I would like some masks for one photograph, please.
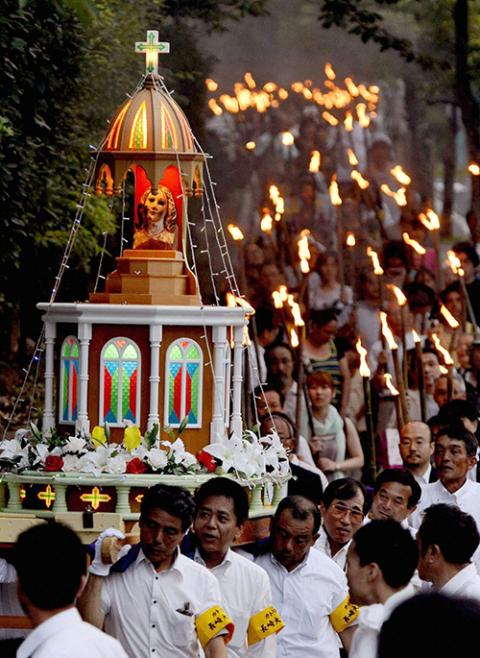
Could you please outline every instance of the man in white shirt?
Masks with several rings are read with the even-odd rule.
[[[415,510],[420,499],[421,495],[421,487],[410,472],[397,469],[386,469],[378,475],[374,484],[374,492],[371,509],[367,517],[371,520],[394,520],[406,527],[407,521]]]
[[[75,600],[85,584],[87,554],[79,538],[70,528],[59,524],[49,524],[33,526],[19,535],[14,550],[13,559],[18,575],[17,588],[21,604],[31,621],[34,629],[26,638],[17,651],[17,658],[85,658],[128,658],[118,641],[82,620],[75,606]]]
[[[472,515],[480,530],[480,484],[469,479],[468,474],[469,470],[474,467],[477,461],[476,457],[478,445],[475,436],[465,428],[461,422],[456,422],[439,430],[435,438],[434,459],[439,480],[424,487],[421,500],[415,513],[408,522],[417,529],[421,523],[423,511],[431,505],[437,503],[443,503],[455,505],[465,512]]]
[[[266,570],[270,579],[274,604],[286,625],[277,638],[277,656],[293,658],[339,658],[338,632],[347,646],[351,635],[350,626],[358,614],[358,609],[350,604],[345,574],[333,561],[321,552],[311,549],[318,536],[320,524],[320,512],[313,502],[301,496],[289,496],[281,501],[274,516],[269,550],[256,558],[256,563]]]
[[[184,543],[184,551],[197,562],[207,567],[219,582],[223,607],[234,623],[235,629],[233,637],[227,648],[229,658],[274,658],[276,654],[276,644],[274,634],[279,632],[283,627],[283,623],[273,605],[269,579],[265,571],[248,559],[231,550],[232,545],[241,534],[248,517],[249,505],[247,493],[240,484],[227,477],[217,477],[209,480],[198,489],[195,495],[196,510],[193,527],[194,534],[187,535],[186,540],[190,540],[190,548]]]
[[[393,520],[374,520],[359,529],[355,535],[349,548],[347,559],[347,576],[352,602],[362,606],[352,641],[349,658],[374,658],[377,654],[378,635],[383,622],[387,619],[395,607],[415,593],[411,580],[417,565],[418,553],[416,543],[409,531]]]
[[[362,484],[352,478],[341,478],[331,482],[324,491],[320,507],[323,523],[319,531],[319,536],[313,547],[318,549],[334,560],[343,571],[345,572],[347,551],[354,533],[360,528],[363,522],[367,505],[365,488]]]
[[[265,361],[267,368],[267,381],[277,387],[284,397],[283,411],[290,419],[294,423],[296,423],[296,414],[298,390],[298,385],[293,377],[293,373],[295,365],[295,355],[290,345],[286,343],[282,343],[268,347],[265,353]],[[303,391],[301,391],[301,412],[302,418],[307,412]]]
[[[434,440],[430,427],[425,423],[418,421],[412,421],[403,426],[400,433],[399,449],[403,463],[404,468],[411,473],[417,482],[422,488],[429,483],[437,480],[436,472],[432,468],[431,460],[434,450]]]
[[[480,535],[473,517],[454,506],[440,503],[429,507],[425,511],[422,523],[417,534],[417,539],[420,553],[418,565],[419,576],[424,580],[431,582],[434,589],[448,595],[467,597],[480,601],[480,577],[471,561],[472,557],[479,546]]]
[[[221,596],[217,580],[209,571],[180,553],[179,546],[193,520],[194,504],[191,495],[184,489],[175,486],[155,485],[146,491],[142,500],[140,516],[140,543],[134,546],[113,566],[105,564],[102,559],[102,543],[105,537],[104,532],[96,542],[95,558],[90,567],[90,577],[80,603],[83,617],[98,627],[105,625],[105,630],[119,640],[129,655],[135,658],[196,658],[199,654],[198,642],[203,648],[206,658],[227,658],[225,642],[233,635],[233,624],[220,606]]]

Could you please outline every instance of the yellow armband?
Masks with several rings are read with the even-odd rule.
[[[232,621],[220,606],[214,606],[196,617],[195,624],[198,638],[202,647],[205,648],[209,641],[221,631],[225,629],[229,632],[224,638],[226,643],[230,641],[233,635],[234,625]]]
[[[343,631],[358,617],[359,611],[359,607],[351,603],[350,604],[350,599],[348,594],[347,596],[337,608],[329,615],[330,621],[335,631],[339,633]]]
[[[274,633],[278,633],[285,625],[278,612],[273,606],[270,606],[257,613],[250,618],[247,635],[248,646],[258,643]]]

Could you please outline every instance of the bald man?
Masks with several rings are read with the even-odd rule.
[[[413,421],[404,425],[400,433],[400,438],[399,447],[404,467],[408,471],[413,475],[415,479],[422,488],[429,483],[437,481],[437,475],[431,464],[431,460],[434,450],[434,440],[429,426],[423,422]]]

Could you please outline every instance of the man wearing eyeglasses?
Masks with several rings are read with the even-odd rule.
[[[366,491],[362,484],[351,478],[341,478],[330,483],[324,492],[320,506],[323,522],[322,526],[319,531],[319,537],[313,546],[333,559],[340,568],[345,571],[347,552],[354,533],[362,526],[365,514],[366,502]]]

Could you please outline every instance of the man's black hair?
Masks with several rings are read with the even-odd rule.
[[[388,267],[388,260],[392,258],[397,258],[402,261],[403,264],[406,268],[408,265],[408,251],[406,245],[402,241],[396,240],[391,240],[384,245],[382,256],[382,262],[385,267]]]
[[[296,355],[294,349],[290,344],[283,342],[278,343],[272,344],[266,347],[264,355],[264,360],[268,369],[269,362],[271,355],[272,351],[278,348],[282,348],[287,350],[290,354],[292,358],[294,365],[296,361]]]
[[[441,409],[438,414],[438,424],[444,426],[457,421],[462,418],[466,418],[471,421],[477,421],[479,417],[478,411],[474,405],[466,400],[457,399],[448,401]]]
[[[466,450],[467,456],[471,458],[476,456],[478,448],[478,443],[474,434],[467,430],[461,421],[457,420],[448,424],[448,425],[441,427],[437,432],[435,436],[436,439],[445,436],[463,442]]]
[[[12,560],[17,572],[18,579],[21,589],[34,606],[42,610],[51,610],[64,608],[73,604],[80,588],[82,577],[86,574],[87,562],[86,550],[77,534],[71,528],[59,523],[49,522],[31,527],[20,534],[14,547]]]
[[[273,518],[272,531],[275,532],[275,529],[281,515],[285,510],[289,511],[294,519],[305,521],[310,515],[313,520],[313,536],[317,533],[320,527],[321,521],[321,516],[317,505],[311,500],[305,497],[297,495],[284,497],[280,502]]]
[[[193,499],[190,493],[182,487],[157,484],[146,490],[141,503],[140,514],[140,522],[144,521],[151,510],[156,509],[160,509],[181,520],[181,524],[182,532],[185,532],[192,524],[195,508]]]
[[[354,548],[359,558],[360,565],[365,566],[375,562],[381,570],[385,583],[391,588],[398,589],[406,586],[410,581],[416,569],[418,560],[418,551],[416,542],[409,531],[393,520],[373,520],[361,527],[353,536]]]
[[[377,493],[382,485],[389,482],[394,482],[410,488],[412,492],[408,500],[407,506],[409,510],[417,505],[421,496],[421,488],[411,473],[407,470],[395,469],[386,469],[377,476],[374,485],[374,495]]]
[[[257,399],[262,398],[264,393],[271,391],[275,392],[279,395],[280,401],[282,408],[283,408],[285,400],[284,394],[280,391],[278,387],[273,384],[267,383],[268,384],[259,385],[254,388],[253,393],[253,398],[254,404],[256,407]]]
[[[197,513],[206,499],[211,496],[221,496],[232,500],[237,523],[237,526],[241,526],[248,519],[249,507],[248,495],[244,489],[238,482],[226,477],[214,477],[201,485],[197,490],[194,497],[196,510]]]
[[[413,282],[404,286],[403,290],[407,298],[409,307],[413,312],[413,309],[427,306],[430,307],[434,305],[436,301],[436,293],[432,288],[421,282]]]
[[[443,289],[439,294],[439,296],[444,305],[446,304],[448,296],[451,292],[455,292],[459,294],[463,297],[463,292],[460,285],[459,281],[454,281]]]
[[[480,260],[473,243],[466,241],[463,242],[460,242],[454,245],[452,249],[456,254],[461,253],[465,254],[468,259],[472,263],[473,267],[478,267]]]
[[[382,658],[423,658],[427,656],[438,658],[451,658],[457,656],[464,658],[473,657],[478,649],[478,629],[480,625],[480,601],[464,597],[450,597],[440,592],[417,595],[406,600],[393,610],[392,614],[384,623],[380,631],[377,657]],[[412,641],[412,634],[407,630],[418,626],[422,629],[415,636],[415,641]]]
[[[326,325],[332,321],[338,321],[339,310],[335,308],[324,308],[326,309],[312,310],[309,315],[309,323],[316,326],[320,327]]]
[[[322,502],[325,508],[329,508],[332,503],[335,499],[345,501],[349,500],[361,492],[364,500],[363,505],[363,509],[364,515],[368,510],[367,492],[365,487],[361,482],[349,477],[345,477],[334,480],[329,483],[322,496]]]
[[[480,535],[475,521],[471,515],[462,511],[456,506],[440,503],[431,506],[425,510],[422,522],[417,535],[421,541],[420,548],[421,554],[425,556],[428,546],[438,545],[443,557],[446,562],[462,566],[470,561],[480,542]]]

